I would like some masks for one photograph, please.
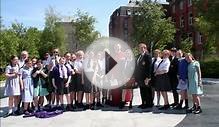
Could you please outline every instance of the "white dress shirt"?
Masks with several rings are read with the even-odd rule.
[[[158,68],[157,68],[156,72],[160,74],[163,74],[168,72],[169,70],[170,62],[169,58],[164,58],[162,62]]]

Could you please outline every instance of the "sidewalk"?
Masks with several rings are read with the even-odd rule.
[[[152,109],[146,109],[144,110],[136,108],[138,107],[136,106],[140,104],[140,100],[139,89],[134,90],[134,91],[133,110],[128,111],[127,107],[123,110],[122,111],[115,107],[105,107],[101,110],[93,110],[95,111],[89,110],[85,111],[65,112],[65,113],[58,116],[52,118],[42,119],[37,118],[33,117],[27,118],[22,118],[22,116],[11,116],[7,118],[1,118],[1,127],[30,127],[28,126],[35,127],[63,127],[61,126],[68,127],[146,127],[144,126],[153,127],[172,127],[176,126],[179,122],[183,120],[185,116],[184,111],[176,111],[170,110],[163,112],[158,111],[156,107]],[[5,99],[1,99],[1,106],[0,115],[3,115],[5,113],[7,104],[7,98],[3,98]],[[170,94],[170,103],[172,103],[172,97]]]

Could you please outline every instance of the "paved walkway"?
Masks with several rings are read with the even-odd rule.
[[[140,98],[139,91],[137,88],[134,92],[134,105],[133,110],[129,111],[127,107],[123,110],[122,111],[115,107],[105,107],[102,109],[93,111],[89,110],[85,111],[65,112],[64,114],[57,116],[53,118],[41,119],[33,117],[29,118],[24,118],[21,116],[11,116],[7,118],[1,118],[1,127],[30,127],[28,126],[35,127],[63,127],[61,126],[70,127],[146,127],[144,126],[153,127],[159,127],[163,125],[166,125],[163,127],[172,127],[176,126],[179,122],[183,120],[185,116],[186,116],[184,111],[176,111],[170,110],[163,112],[158,111],[156,107],[152,109],[146,109],[144,110],[138,109],[136,105],[141,103],[140,102]],[[5,99],[1,99],[1,107],[0,114],[1,116],[5,113],[7,104],[7,98],[3,98]],[[170,99],[172,103],[172,98],[170,95]]]
[[[64,114],[57,116],[53,118],[41,119],[33,117],[29,118],[24,118],[21,116],[16,116],[18,117],[13,116],[6,118],[1,117],[0,122],[1,127],[58,127],[62,126],[69,127],[114,127],[146,127],[144,126],[151,127],[218,127],[219,125],[219,84],[217,79],[203,79],[203,83],[209,85],[204,85],[204,94],[201,98],[203,113],[198,115],[190,114],[185,115],[185,111],[168,110],[164,112],[160,112],[157,108],[142,110],[137,108],[137,105],[140,104],[140,97],[138,88],[134,92],[134,105],[133,110],[129,110],[126,108],[122,111],[115,107],[110,107],[106,106],[102,109],[97,110],[93,111],[89,110],[85,111],[65,112]],[[0,117],[7,111],[7,98],[0,99]],[[170,93],[169,95],[170,103],[172,103],[173,99]],[[191,97],[190,100],[190,107],[191,105]],[[155,100],[156,103],[156,97]]]

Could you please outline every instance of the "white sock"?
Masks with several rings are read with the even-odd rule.
[[[9,109],[9,114],[13,112],[12,108]]]

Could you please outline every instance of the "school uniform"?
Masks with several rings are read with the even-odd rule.
[[[189,85],[188,88],[188,92],[191,94],[195,94],[199,95],[203,94],[203,88],[197,84],[199,83],[198,80],[199,80],[198,77],[198,69],[200,66],[199,62],[198,61],[194,61],[190,63],[189,62],[188,69],[188,81]]]
[[[16,96],[21,94],[20,91],[19,76],[15,77],[11,77],[6,79],[5,85],[4,96]],[[5,73],[8,74],[12,74],[14,72],[19,72],[19,67],[18,65],[14,66],[8,65],[6,68],[6,69]]]
[[[158,68],[157,66],[156,72],[161,71],[165,71],[164,73],[156,75],[155,86],[155,90],[158,91],[170,91],[171,89],[169,78],[167,72],[168,74],[170,63],[170,62],[169,58],[164,58],[161,62],[160,64],[159,62]]]
[[[188,62],[184,59],[186,58],[181,58],[180,60],[179,58],[178,71],[179,80],[178,84],[177,89],[182,90],[187,90],[188,86]]]
[[[62,95],[68,93],[69,93],[69,88],[68,90],[65,86],[66,81],[67,82],[69,74],[68,68],[64,65],[61,65],[60,64],[56,65],[53,69],[52,74],[52,80],[53,78],[55,80],[55,84],[57,88],[55,91],[58,95]]]
[[[49,93],[55,92],[55,89],[52,84],[52,73],[53,69],[59,62],[60,57],[59,56],[55,57],[56,56],[53,56],[49,57],[48,61],[48,65],[52,66],[49,71],[48,75],[49,85],[48,83],[48,88],[47,89]]]
[[[87,93],[91,93],[92,87],[92,83],[88,78],[88,77],[92,77],[94,75],[94,71],[93,66],[94,68],[93,61],[92,59],[87,59],[83,61],[84,63],[84,72],[86,72],[86,75],[84,75],[84,92]]]
[[[156,80],[155,76],[155,72],[159,64],[159,63],[163,60],[159,57],[155,58],[152,58],[152,62],[151,71],[151,76],[150,85],[153,87],[155,87],[155,80]]]
[[[34,97],[41,96],[45,96],[49,94],[47,90],[48,84],[48,80],[47,76],[46,78],[41,75],[43,74],[37,74],[36,77],[33,77],[33,76],[32,77],[34,85]],[[44,68],[40,71],[42,71],[46,74],[48,73],[48,69]],[[35,72],[39,70],[38,68],[34,68],[32,72],[32,76],[33,75]]]
[[[69,61],[65,63],[66,68],[67,67],[69,75],[68,73],[68,76],[71,76],[70,83],[69,82],[69,87],[66,88],[66,93],[68,90],[69,93],[75,91],[75,83],[74,79],[75,81],[75,77],[76,76],[72,75],[73,70],[74,72],[74,67],[72,62],[70,61]]]
[[[22,102],[31,102],[33,101],[34,93],[34,88],[33,81],[31,76],[32,72],[33,69],[31,68],[29,68],[25,66],[26,67],[24,67],[20,70],[21,76],[23,83],[24,90],[22,92]]]
[[[76,71],[79,71],[79,73],[76,73],[75,78],[76,76],[76,92],[83,91],[84,89],[84,81],[83,77],[84,79],[84,74],[82,74],[83,72],[83,60],[76,59],[74,65],[75,65],[74,68]]]
[[[151,56],[147,53],[144,53],[137,55],[136,62],[135,75],[135,79],[137,83],[140,88],[140,92],[142,103],[140,106],[140,107],[144,106],[142,107],[152,107],[153,105],[152,89],[150,85],[146,85],[144,81],[146,78],[150,78],[151,76],[151,70],[152,60]]]

